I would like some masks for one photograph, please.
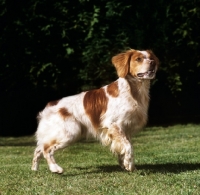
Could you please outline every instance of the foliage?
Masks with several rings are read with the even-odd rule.
[[[174,93],[183,89],[185,84],[192,78],[197,84],[199,81],[196,74],[200,69],[199,45],[200,35],[198,25],[200,17],[200,9],[196,0],[172,1],[173,2],[160,0],[152,2],[146,0],[137,3],[133,5],[130,0],[123,1],[117,0],[107,1],[103,0],[99,1],[79,0],[72,1],[64,0],[58,2],[43,0],[36,0],[22,1],[19,3],[3,0],[1,3],[1,12],[2,30],[0,35],[1,47],[1,55],[2,63],[0,76],[6,90],[16,84],[15,79],[28,81],[37,86],[49,86],[57,88],[71,85],[71,82],[80,82],[85,85],[99,86],[115,78],[114,70],[110,62],[110,58],[119,51],[129,47],[140,48],[151,48],[156,52],[161,60],[161,68],[167,75],[166,82]]]
[[[13,131],[19,124],[19,129],[31,129],[22,125],[20,116],[26,113],[33,113],[27,121],[35,116],[37,111],[43,108],[47,101],[76,93],[82,90],[99,87],[112,81],[117,77],[114,68],[111,64],[111,57],[119,52],[129,48],[144,49],[152,49],[160,60],[161,64],[151,95],[156,102],[166,99],[157,108],[170,104],[171,93],[184,108],[178,113],[183,111],[187,114],[191,113],[195,115],[200,108],[199,101],[200,79],[199,75],[200,69],[200,30],[199,26],[200,16],[199,0],[182,0],[168,1],[160,0],[150,1],[146,0],[134,2],[130,0],[64,0],[60,1],[46,0],[26,0],[16,1],[0,0],[0,21],[1,25],[0,36],[0,57],[1,61],[0,72],[0,85],[2,102],[8,102],[0,107],[1,129],[9,128]],[[16,122],[10,124],[10,118]],[[161,96],[169,91],[167,96]],[[189,106],[187,101],[192,102]]]
[[[133,139],[133,143],[135,150],[135,158],[137,171],[132,173],[128,173],[120,169],[114,156],[111,155],[108,148],[104,148],[98,143],[91,141],[81,142],[69,147],[62,151],[56,153],[56,159],[66,171],[61,175],[53,174],[48,170],[46,162],[42,159],[40,168],[38,172],[34,172],[30,170],[34,148],[33,137],[4,138],[0,137],[0,161],[1,167],[0,172],[1,176],[0,181],[0,192],[2,195],[13,194],[22,195],[26,194],[28,195],[39,194],[41,195],[52,194],[56,195],[61,194],[70,194],[74,195],[85,194],[131,194],[158,195],[162,194],[169,195],[192,194],[199,194],[200,186],[199,176],[200,172],[200,165],[199,161],[200,157],[199,148],[200,146],[199,125],[189,125],[185,126],[179,125],[167,127],[168,128],[156,127],[148,128]]]
[[[197,3],[199,1],[190,1],[184,0],[186,1],[175,1],[167,6],[166,13],[167,18],[169,22],[168,23],[168,30],[166,31],[168,36],[168,42],[166,54],[166,59],[164,59],[167,66],[163,69],[170,75],[168,77],[171,90],[174,92],[176,90],[180,91],[180,90],[188,87],[187,83],[189,83],[196,87],[199,81],[197,74],[200,70],[199,68],[200,58],[198,51],[200,48],[199,42],[200,38],[198,24],[199,19],[200,21],[200,8]],[[193,82],[190,83],[191,79]]]

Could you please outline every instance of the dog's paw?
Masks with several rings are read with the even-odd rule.
[[[56,164],[50,164],[49,167],[50,171],[54,173],[57,173],[62,174],[63,173],[63,169],[59,166]]]
[[[130,172],[136,171],[136,168],[133,162],[131,161],[124,161],[124,169]]]

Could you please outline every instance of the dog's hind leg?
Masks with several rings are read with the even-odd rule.
[[[56,112],[49,111],[47,107],[47,110],[43,111],[40,115],[41,118],[39,122],[38,128],[36,133],[37,147],[34,154],[33,162],[32,166],[32,170],[37,170],[38,168],[39,159],[41,158],[42,154],[47,161],[49,168],[52,172],[58,173],[62,173],[63,169],[59,166],[57,164],[55,160],[53,155],[56,150],[64,148],[68,146],[80,138],[81,138],[81,125],[71,114],[67,112],[67,110],[63,108]]]
[[[50,171],[56,173],[61,173],[64,171],[63,170],[56,162],[54,158],[54,153],[55,151],[66,147],[70,145],[76,141],[81,138],[81,127],[78,121],[73,117],[67,117],[69,118],[65,120],[61,126],[52,126],[50,132],[56,132],[54,135],[54,133],[49,136],[50,135],[46,136],[49,138],[43,140],[43,154],[45,158],[47,161]],[[62,126],[64,128],[58,128]]]
[[[54,155],[54,152],[59,149],[63,148],[67,145],[64,143],[59,143],[55,140],[52,140],[51,142],[44,144],[43,153],[44,156],[47,161],[49,168],[52,171],[50,172],[59,173],[63,173],[63,169],[57,164],[56,163],[56,162],[53,155]]]
[[[42,150],[41,146],[37,146],[37,148],[35,150],[33,159],[32,164],[32,168],[31,169],[35,171],[37,171],[39,166],[39,160],[41,159],[43,151]]]

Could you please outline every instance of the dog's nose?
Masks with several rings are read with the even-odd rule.
[[[151,70],[155,69],[155,65],[152,61],[150,64],[150,69],[153,69]]]

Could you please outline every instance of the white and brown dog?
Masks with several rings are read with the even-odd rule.
[[[131,139],[132,135],[140,130],[146,124],[149,101],[149,97],[150,79],[154,78],[158,68],[159,60],[150,50],[142,51],[130,49],[113,57],[112,61],[117,71],[119,78],[114,82],[99,89],[83,92],[77,95],[66,97],[57,101],[49,102],[43,111],[39,113],[39,125],[36,133],[37,143],[37,147],[35,150],[32,166],[32,170],[38,170],[39,160],[42,155],[46,158],[50,171],[58,173],[62,173],[63,169],[59,166],[56,163],[53,155],[56,150],[66,147],[80,139],[91,135],[99,140],[104,145],[110,145],[111,151],[118,155],[119,164],[124,170],[133,171],[134,169],[133,149],[131,143]]]

